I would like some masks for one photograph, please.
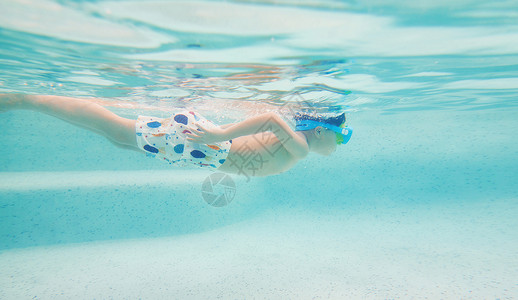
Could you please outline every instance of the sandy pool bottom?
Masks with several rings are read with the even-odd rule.
[[[127,240],[7,250],[0,252],[0,299],[259,299],[348,299],[417,298],[510,299],[518,297],[518,241],[517,200],[475,202],[443,205],[373,205],[348,210],[308,211],[293,209],[277,209],[254,219],[204,233],[153,239]]]

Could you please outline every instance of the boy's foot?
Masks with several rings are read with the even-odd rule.
[[[24,95],[18,94],[0,94],[0,113],[8,111],[17,108],[22,108],[23,100]]]

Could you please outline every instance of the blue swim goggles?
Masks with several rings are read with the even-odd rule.
[[[346,144],[350,139],[354,130],[343,123],[340,127],[312,120],[297,120],[296,126],[295,130],[297,131],[308,130],[316,128],[317,126],[321,126],[327,129],[334,131],[336,134],[336,140],[337,144]]]

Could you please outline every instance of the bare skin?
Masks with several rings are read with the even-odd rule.
[[[307,156],[310,151],[324,155],[328,155],[336,150],[336,135],[330,130],[320,127],[306,131],[293,131],[286,122],[275,113],[265,113],[234,124],[230,124],[210,129],[201,127],[201,131],[190,135],[190,140],[199,143],[209,143],[229,140],[233,141],[227,161],[218,169],[225,172],[241,174],[249,176],[266,176],[281,173],[290,169],[299,161]]]
[[[239,174],[249,176],[266,176],[281,173],[288,170],[311,152],[328,155],[336,150],[335,136],[334,132],[319,126],[312,130],[300,131],[293,131],[286,122],[276,114],[271,112],[259,115],[237,123],[224,125],[210,129],[200,127],[199,132],[191,134],[188,139],[193,142],[206,144],[228,140],[232,140],[232,146],[225,162],[217,169],[223,172]],[[138,147],[135,136],[135,120],[124,118],[119,116],[96,103],[103,103],[98,99],[85,99],[57,96],[13,94],[0,94],[0,112],[15,109],[26,109],[44,113],[104,136],[117,147],[142,152],[146,152]]]

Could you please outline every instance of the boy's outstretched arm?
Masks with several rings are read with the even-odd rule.
[[[267,131],[272,131],[280,141],[284,141],[283,146],[292,154],[298,157],[305,157],[309,151],[306,139],[293,131],[285,121],[274,112],[268,112],[245,120],[234,124],[226,125],[222,127],[206,128],[198,125],[200,131],[196,133],[190,134],[189,140],[200,143],[210,143],[233,139],[238,137],[245,136]]]

